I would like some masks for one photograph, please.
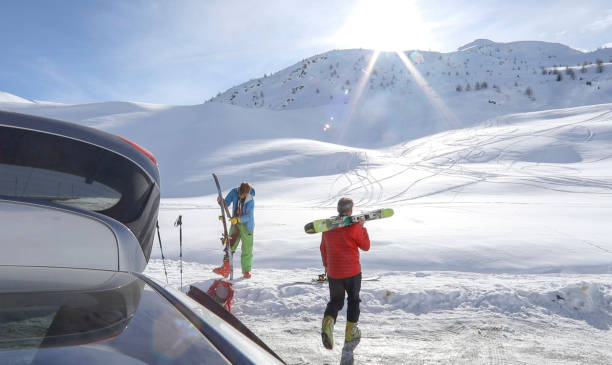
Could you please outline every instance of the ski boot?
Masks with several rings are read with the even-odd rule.
[[[359,328],[357,327],[357,323],[355,322],[348,322],[348,320],[346,324],[345,337],[345,343],[346,343],[354,341],[360,342],[359,341],[361,337],[361,332]]]
[[[251,277],[251,276],[250,272],[246,271],[248,272],[243,272],[243,278],[248,279],[252,278]]]
[[[214,269],[213,268],[213,272],[222,276],[226,278],[229,276],[230,272],[229,261],[223,261],[223,265]]]
[[[321,331],[322,341],[325,348],[331,350],[333,347],[333,330],[335,322],[332,316],[328,315],[324,317],[322,323],[322,327]]]

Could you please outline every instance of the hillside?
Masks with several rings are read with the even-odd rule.
[[[32,101],[6,92],[0,91],[0,103],[32,103]]]
[[[525,103],[525,107],[508,105],[524,109],[585,105],[583,101],[591,99],[595,105],[602,98],[611,97],[612,91],[608,83],[611,78],[610,73],[597,73],[596,60],[600,59],[605,63],[612,63],[612,49],[604,49],[594,52],[584,53],[560,44],[531,41],[498,43],[487,40],[476,40],[450,53],[415,51],[404,52],[433,89],[444,99],[459,96],[467,99],[466,91],[479,91],[478,99],[495,101],[499,108],[509,104]],[[367,69],[374,52],[370,50],[343,50],[329,52],[309,58],[276,73],[238,85],[209,100],[247,107],[256,107],[277,110],[324,106],[347,103],[353,101],[358,84],[367,78],[364,99],[378,96],[403,95],[409,104],[420,91],[414,76],[406,68],[397,54],[388,52],[381,53],[368,76]],[[582,92],[592,91],[579,100],[567,101],[565,106],[549,99],[550,89],[574,89],[578,86]],[[517,91],[522,95],[528,86],[533,89],[532,102],[542,99],[539,103],[527,103],[525,99],[517,96]],[[560,71],[564,82],[557,84],[555,70]],[[457,86],[461,86],[463,94],[457,94]],[[569,70],[574,70],[575,79],[571,74]]]
[[[484,40],[477,40],[450,53],[408,51],[404,53],[417,72],[411,72],[396,53],[381,53],[368,73],[368,66],[375,53],[370,50],[348,50],[332,51],[309,58],[276,73],[241,84],[213,97],[209,102],[272,110],[319,109],[326,111],[328,118],[316,120],[322,129],[328,124],[328,133],[352,145],[366,147],[378,147],[450,129],[465,127],[504,114],[604,103],[612,100],[612,49],[604,49],[588,53],[584,53],[560,44],[531,41],[500,43]],[[351,128],[365,128],[378,137],[367,141],[351,138]],[[601,68],[596,64],[598,59],[602,61]],[[422,77],[426,85],[418,80]]]
[[[361,50],[333,51],[313,57],[272,75],[233,88],[204,104],[191,106],[171,106],[124,102],[110,102],[73,105],[42,103],[0,102],[0,108],[62,119],[96,127],[131,139],[155,153],[163,176],[162,191],[165,197],[197,196],[213,192],[210,171],[224,175],[228,184],[236,184],[246,178],[253,181],[335,175],[345,173],[364,163],[362,151],[387,148],[446,131],[471,127],[487,121],[491,123],[502,115],[612,102],[612,96],[612,48],[584,54],[560,44],[537,42],[496,43],[485,40],[477,40],[452,53],[410,52],[409,57],[428,85],[425,94],[415,78],[396,54],[383,53],[371,68],[370,78],[365,75],[373,51]],[[596,59],[605,59],[601,73],[597,72]],[[356,85],[365,84],[361,97],[357,98]],[[569,65],[569,75],[558,65]],[[531,96],[524,94],[528,87],[532,90]],[[555,64],[560,73],[555,75]]]

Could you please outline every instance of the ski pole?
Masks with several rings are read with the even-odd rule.
[[[174,224],[175,227],[179,226],[179,232],[180,252],[180,289],[182,292],[182,274],[183,270],[182,259],[182,215],[179,215],[177,219]]]
[[[162,244],[160,234],[159,225],[157,220],[156,223],[156,224],[158,239],[160,247],[160,251],[161,253],[164,270],[166,279],[166,283],[168,284],[168,276],[165,263],[165,258],[163,252]]]

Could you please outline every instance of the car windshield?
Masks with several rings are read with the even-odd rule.
[[[196,363],[227,364],[226,360],[206,338],[177,310],[152,288],[131,274],[88,270],[33,268],[13,268],[9,271],[0,269],[4,279],[0,285],[2,292],[0,296],[0,363],[19,364],[65,364],[67,358],[73,363],[104,364],[149,364]],[[30,291],[23,291],[30,273],[24,270],[32,270],[52,276],[54,280],[40,282]]]

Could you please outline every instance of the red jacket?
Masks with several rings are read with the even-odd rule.
[[[339,279],[344,279],[361,273],[361,267],[359,257],[359,248],[364,251],[368,251],[370,247],[370,242],[367,230],[359,224],[354,224],[349,226],[334,229],[323,233],[320,248],[323,264],[326,268],[327,273],[330,278]]]

